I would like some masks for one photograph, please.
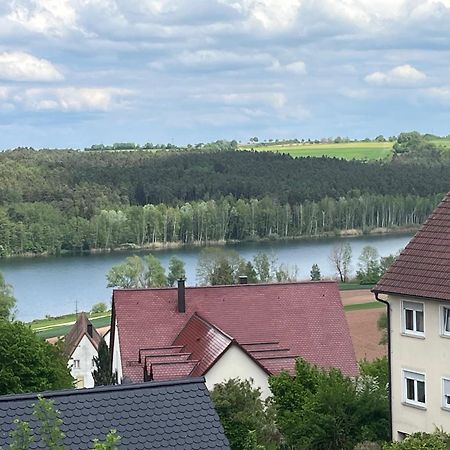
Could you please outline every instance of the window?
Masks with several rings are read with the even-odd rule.
[[[92,360],[92,368],[95,368],[96,366],[95,361],[95,357],[93,357]]]
[[[424,334],[424,307],[423,303],[413,302],[408,302],[404,301],[403,304],[403,333],[421,336],[425,335]]]
[[[441,316],[442,331],[441,329],[442,335],[450,336],[450,308],[444,307],[443,306],[441,310],[442,318]]]
[[[442,381],[442,407],[450,410],[450,379],[443,378]]]
[[[73,362],[73,368],[78,369],[80,368],[80,360],[78,360],[74,359]]]
[[[405,370],[403,371],[404,383],[404,403],[424,407],[426,402],[425,391],[425,375],[420,373]]]

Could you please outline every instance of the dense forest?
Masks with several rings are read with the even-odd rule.
[[[340,160],[333,158],[293,158],[287,155],[266,152],[238,151],[230,144],[204,148],[120,151],[89,151],[16,149],[0,153],[0,254],[50,253],[115,248],[128,245],[142,246],[146,244],[176,242],[183,243],[270,238],[286,238],[321,234],[353,229],[368,231],[374,228],[393,228],[421,224],[449,187],[450,165],[446,159],[434,158],[432,164],[422,161],[403,147],[397,158],[385,163]]]

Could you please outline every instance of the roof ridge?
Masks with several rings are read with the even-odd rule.
[[[187,290],[200,289],[204,289],[231,288],[241,288],[252,287],[271,286],[290,285],[303,284],[312,284],[316,285],[323,284],[337,284],[336,280],[322,280],[314,281],[310,280],[290,281],[279,282],[275,281],[273,282],[255,283],[223,285],[208,285],[204,286],[194,285],[192,286],[188,285],[184,288]],[[113,289],[113,296],[115,292],[125,292],[132,291],[130,292],[145,291],[171,291],[169,290],[177,291],[178,287],[161,287],[159,288],[127,288]]]
[[[231,341],[235,340],[235,338],[234,338],[223,330],[213,323],[206,319],[195,311],[193,315],[190,318],[188,322],[190,321],[192,317],[196,316],[197,317],[202,321],[216,330]],[[188,323],[186,323],[185,327],[183,327],[182,331],[185,329]],[[181,333],[182,332],[178,333],[181,334]],[[179,334],[177,337],[178,338]]]
[[[182,379],[165,381],[151,381],[142,383],[130,384],[122,384],[106,386],[101,386],[85,389],[68,389],[53,391],[45,391],[38,393],[10,394],[0,396],[0,403],[3,402],[32,399],[38,398],[40,396],[47,398],[62,397],[76,395],[88,395],[96,393],[118,392],[146,388],[151,389],[163,386],[179,385],[205,383],[205,377],[191,377]]]

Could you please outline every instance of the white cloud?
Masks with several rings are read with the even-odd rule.
[[[289,63],[285,65],[281,65],[279,61],[277,60],[276,60],[270,69],[274,71],[281,72],[283,71],[293,73],[298,75],[302,75],[306,74],[306,65],[302,60],[298,60],[291,63]]]
[[[7,17],[12,22],[19,25],[29,31],[57,36],[62,36],[67,30],[77,28],[76,24],[77,18],[76,3],[70,0],[13,0],[10,12]]]
[[[448,87],[434,87],[427,89],[424,91],[427,96],[438,101],[439,102],[445,105],[446,105],[450,104],[450,88]]]
[[[24,105],[26,109],[33,110],[57,110],[66,112],[77,111],[107,111],[122,104],[126,104],[126,98],[133,93],[128,90],[116,88],[90,88],[64,87],[62,88],[33,88],[18,92],[14,95],[14,101]]]
[[[357,100],[366,99],[368,98],[368,93],[366,89],[350,88],[343,88],[339,90],[339,93],[345,97]]]
[[[423,81],[427,78],[426,74],[420,71],[414,67],[408,64],[397,66],[390,70],[385,72],[376,71],[370,74],[365,77],[365,81],[370,84],[380,86],[405,86],[414,85]]]
[[[64,78],[62,74],[52,63],[47,60],[37,58],[30,54],[19,51],[12,52],[4,52],[0,53],[0,79],[15,81],[54,81],[61,80]]]
[[[259,93],[235,93],[223,94],[218,97],[224,104],[239,105],[246,106],[254,104],[264,104],[276,109],[280,109],[284,107],[287,103],[287,99],[284,93],[280,92],[263,92]]]
[[[263,28],[270,31],[281,31],[292,26],[295,22],[301,5],[301,0],[222,0],[223,3],[227,4],[245,16],[250,24]]]

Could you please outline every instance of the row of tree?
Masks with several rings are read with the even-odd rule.
[[[342,197],[354,196],[354,190],[361,194],[429,196],[447,191],[450,177],[450,160],[442,159],[431,166],[422,163],[424,159],[411,160],[411,164],[405,164],[397,158],[391,162],[375,162],[349,161],[332,158],[294,158],[289,155],[267,152],[216,150],[222,148],[215,142],[213,150],[203,150],[84,152],[61,150],[34,151],[27,148],[0,153],[0,205],[8,205],[21,202],[40,202],[51,203],[59,209],[74,216],[89,218],[99,210],[109,207],[118,208],[125,204],[136,204],[140,205],[164,203],[172,205],[199,200],[219,199],[230,194],[237,198],[249,199],[270,196],[282,204],[288,203],[292,205],[309,201],[319,201],[328,196],[336,200]]]
[[[327,197],[319,201],[307,201],[295,204],[281,203],[271,197],[247,200],[228,196],[218,200],[196,201],[175,206],[149,204],[144,206],[124,206],[119,209],[104,209],[86,218],[67,214],[51,204],[41,202],[13,204],[7,207],[0,207],[0,256],[17,255],[29,253],[44,253],[57,254],[62,251],[75,252],[101,249],[105,250],[123,247],[142,247],[160,244],[176,243],[189,244],[196,243],[205,244],[217,241],[292,238],[330,234],[356,229],[365,232],[375,228],[394,229],[400,227],[413,227],[422,223],[433,210],[441,196],[418,197],[413,195],[403,196],[366,195],[336,199]]]

